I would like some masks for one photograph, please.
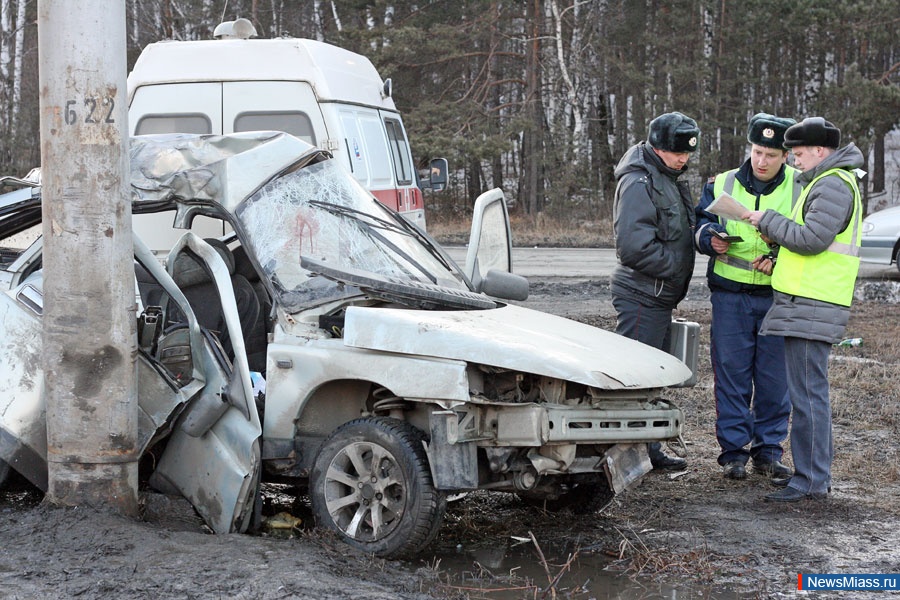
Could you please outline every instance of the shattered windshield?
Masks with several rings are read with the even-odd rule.
[[[312,274],[301,266],[301,257],[312,259],[335,269],[354,269],[398,280],[434,284],[459,289],[467,289],[462,277],[430,244],[430,240],[380,204],[333,160],[327,160],[304,167],[272,181],[253,195],[238,208],[237,215],[251,247],[266,275],[271,281],[282,306],[292,312],[358,293],[355,289]]]

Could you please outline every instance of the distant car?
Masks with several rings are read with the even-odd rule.
[[[860,257],[863,262],[887,265],[896,264],[900,270],[900,216],[900,206],[895,206],[872,213],[863,220]]]
[[[318,524],[336,530],[349,544],[380,556],[416,556],[438,532],[449,494],[478,489],[510,492],[550,510],[567,506],[588,511],[639,480],[650,468],[647,441],[681,441],[683,412],[665,397],[667,386],[682,384],[693,373],[675,356],[607,331],[505,302],[527,297],[527,281],[511,273],[511,245],[505,200],[499,190],[488,191],[476,200],[466,268],[462,270],[433,239],[369,194],[329,153],[284,133],[254,132],[227,136],[138,136],[131,140],[133,218],[166,212],[176,227],[187,230],[202,219],[220,219],[222,239],[204,239],[186,230],[162,262],[135,236],[135,269],[141,450],[155,459],[142,461],[152,488],[185,496],[215,532],[245,531],[253,522],[260,481],[292,483],[308,491]],[[9,253],[0,273],[0,478],[4,461],[42,489],[47,488],[46,437],[40,352],[43,304],[41,238],[19,253]],[[0,197],[0,244],[41,220],[40,189],[28,186]],[[253,393],[252,372],[265,376],[265,396]]]

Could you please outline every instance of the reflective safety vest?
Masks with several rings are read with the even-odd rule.
[[[771,277],[753,268],[752,261],[762,255],[767,255],[771,251],[753,226],[744,221],[727,219],[720,216],[718,221],[724,225],[728,234],[741,236],[744,241],[731,243],[727,253],[715,255],[714,273],[724,278],[741,283],[760,285],[771,285]],[[716,199],[724,192],[728,194],[749,210],[761,210],[772,209],[786,216],[790,214],[791,208],[800,195],[801,186],[795,183],[796,169],[786,165],[783,181],[769,194],[760,196],[758,206],[756,195],[746,190],[743,185],[735,185],[737,169],[720,174],[715,179],[713,192]]]
[[[779,253],[778,262],[773,275],[772,285],[775,290],[790,295],[804,297],[849,307],[852,302],[854,287],[860,264],[859,254],[862,213],[860,193],[855,174],[837,167],[826,171],[814,178],[804,189],[791,215],[793,221],[803,226],[803,207],[810,191],[820,179],[832,175],[840,177],[850,188],[853,194],[853,211],[847,227],[837,235],[829,247],[823,252],[813,255],[801,255],[782,247]]]

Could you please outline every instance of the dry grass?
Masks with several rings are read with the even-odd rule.
[[[710,582],[714,581],[717,574],[725,568],[748,575],[754,570],[747,555],[723,556],[710,551],[700,536],[693,543],[693,550],[679,551],[656,545],[648,546],[637,531],[629,530],[625,532],[619,531],[620,539],[617,558],[623,569],[623,574],[633,577],[645,575],[659,576],[663,574],[687,576],[699,581]],[[753,573],[753,579],[759,579],[759,574]]]
[[[897,400],[900,383],[900,324],[896,317],[896,305],[869,303],[854,304],[846,333],[847,337],[860,337],[864,341],[860,347],[834,348],[828,370],[832,393],[832,409],[837,441],[841,432],[845,443],[835,445],[834,469],[836,477],[859,480],[863,485],[897,484],[900,480],[900,450],[895,442],[900,432],[900,404]]]
[[[868,302],[854,302],[845,336],[863,338],[863,345],[856,347],[833,347],[829,363],[829,377],[833,419],[835,459],[832,466],[834,481],[848,483],[860,491],[870,490],[872,499],[889,510],[896,511],[896,504],[886,497],[885,490],[893,490],[900,481],[900,448],[896,443],[900,430],[900,335],[900,321],[896,317],[897,305]],[[719,471],[713,460],[718,453],[714,432],[715,412],[712,375],[708,351],[709,308],[681,311],[679,315],[701,323],[700,374],[697,386],[674,391],[677,401],[686,412],[686,430],[693,460],[700,459],[709,464],[711,472]],[[790,437],[784,443],[786,459],[790,457]]]

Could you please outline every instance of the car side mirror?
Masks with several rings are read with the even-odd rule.
[[[430,161],[428,172],[428,177],[421,177],[421,185],[422,189],[429,189],[436,193],[442,191],[447,187],[449,166],[446,158],[436,158]]]
[[[492,269],[487,271],[480,283],[480,287],[479,291],[496,298],[509,300],[522,301],[527,300],[529,293],[529,281],[525,277],[508,272]]]

